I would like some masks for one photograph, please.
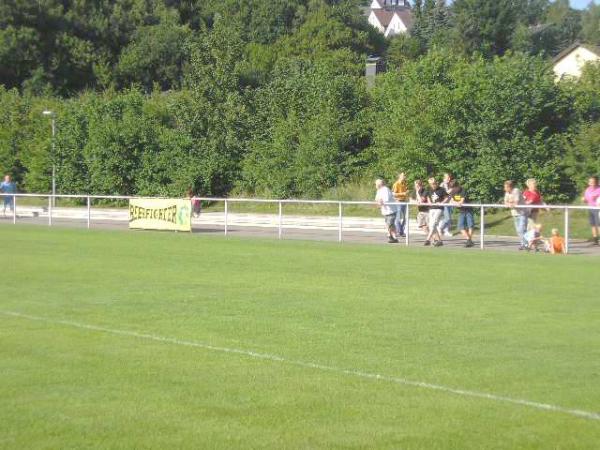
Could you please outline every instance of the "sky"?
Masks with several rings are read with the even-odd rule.
[[[570,0],[570,3],[573,8],[582,9],[586,8],[587,6],[590,2],[590,0]],[[594,0],[594,3],[599,4],[600,4],[600,0]]]

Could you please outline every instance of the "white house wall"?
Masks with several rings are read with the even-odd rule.
[[[583,47],[578,47],[560,60],[554,65],[553,69],[557,79],[560,79],[564,77],[572,77],[577,78],[581,76],[582,69],[585,64],[589,62],[599,61],[600,57],[599,56]]]
[[[384,33],[385,29],[384,28],[379,21],[379,20],[373,11],[369,14],[368,20],[369,24],[376,28],[379,32]]]
[[[395,13],[387,28],[385,31],[384,35],[387,37],[393,36],[398,34],[405,33],[408,31],[406,26],[399,16]]]

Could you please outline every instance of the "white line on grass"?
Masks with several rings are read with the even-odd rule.
[[[434,390],[462,396],[487,399],[493,401],[502,402],[531,407],[536,409],[557,412],[592,420],[600,420],[600,413],[568,408],[555,405],[482,392],[449,387],[441,385],[356,370],[296,360],[287,359],[281,356],[256,352],[248,350],[239,349],[216,346],[199,342],[183,340],[132,331],[115,329],[64,320],[59,320],[45,317],[29,315],[11,311],[0,311],[3,315],[36,321],[63,325],[81,329],[96,331],[117,335],[132,337],[166,343],[246,356],[254,358],[277,362],[353,376],[362,378],[385,381],[402,385]]]

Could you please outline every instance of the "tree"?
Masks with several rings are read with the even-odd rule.
[[[446,45],[450,39],[447,33],[450,27],[449,16],[449,10],[446,4],[445,0],[425,0],[424,5],[421,0],[417,0],[413,8],[413,25],[410,32],[411,36],[418,40],[422,49],[427,49],[441,44]]]
[[[572,178],[576,186],[580,187],[584,186],[588,177],[600,174],[600,122],[584,123],[573,138],[569,145],[566,158],[567,172]]]
[[[569,4],[569,0],[556,0],[549,5],[547,12],[547,23],[552,25],[555,35],[556,45],[553,54],[557,53],[571,45],[577,40],[581,30],[581,13],[571,8]]]
[[[588,176],[600,174],[600,63],[588,64],[584,66],[581,77],[577,80],[567,80],[560,83],[561,88],[574,97],[575,116],[571,126],[570,139],[567,146],[568,152],[566,158],[567,172],[578,186],[584,185]]]
[[[386,59],[388,67],[393,68],[398,68],[408,61],[417,59],[423,52],[421,41],[415,36],[404,34],[399,34],[391,39],[386,55]]]
[[[389,177],[402,168],[413,177],[439,175],[446,170],[452,171],[478,200],[497,201],[504,178],[521,180],[531,176],[539,178],[548,197],[565,199],[574,190],[564,169],[564,144],[572,114],[572,97],[555,85],[551,69],[543,59],[519,55],[508,55],[488,61],[480,57],[472,61],[438,52],[431,52],[421,60],[405,64],[400,73],[386,73],[375,90],[374,147],[378,170]]]
[[[493,1],[471,0],[456,0],[452,6],[452,16],[463,50],[468,54],[476,52],[488,57],[496,55],[503,55],[510,47],[511,39],[517,23],[515,0],[497,0]]]
[[[138,83],[147,91],[151,91],[156,83],[163,90],[175,89],[180,87],[183,76],[183,67],[189,59],[189,51],[192,35],[188,27],[164,22],[157,25],[143,26],[137,29],[130,44],[122,51],[116,69],[116,77],[120,86],[128,86],[134,83]]]
[[[21,159],[21,149],[25,139],[24,129],[26,124],[26,119],[29,106],[25,100],[20,96],[16,89],[7,91],[3,86],[0,86],[0,173],[10,173],[19,184],[21,182],[24,170],[23,163]]]
[[[581,32],[581,37],[585,42],[596,45],[600,45],[600,5],[590,2],[588,6],[582,15],[581,21],[582,25]]]
[[[248,123],[248,94],[242,87],[242,61],[244,53],[244,46],[241,36],[241,27],[217,18],[212,30],[203,37],[192,49],[192,56],[185,83],[186,95],[180,104],[174,106],[175,128],[190,136],[194,143],[194,161],[197,171],[192,183],[206,194],[225,194],[239,177],[239,165],[247,147]]]
[[[327,64],[315,64],[297,60],[281,64],[276,70],[272,81],[257,92],[255,109],[257,113],[253,135],[249,145],[249,152],[243,163],[243,178],[241,189],[262,195],[289,197],[302,196],[318,197],[324,190],[341,182],[351,173],[361,151],[368,142],[366,131],[361,118],[367,99],[363,81],[347,75],[338,74],[336,70]]]
[[[536,26],[545,23],[548,8],[550,4],[549,0],[515,0],[515,6],[517,9],[517,17],[520,23],[526,26]]]
[[[281,39],[276,45],[279,58],[298,58],[314,62],[327,62],[333,67],[337,67],[340,72],[359,75],[364,73],[364,60],[365,56],[382,50],[382,45],[373,37],[377,34],[370,26],[365,23],[360,27],[348,25],[345,21],[345,16],[339,14],[336,9],[320,4],[318,8],[309,12],[304,23],[292,34]]]

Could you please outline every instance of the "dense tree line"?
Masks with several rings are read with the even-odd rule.
[[[107,1],[9,0],[0,5],[0,169],[12,173],[24,191],[48,191],[52,163],[57,164],[59,193],[87,192],[113,194],[181,195],[190,187],[203,194],[225,195],[234,192],[273,196],[319,196],[332,187],[378,175],[391,177],[400,167],[416,178],[452,170],[480,200],[497,200],[502,179],[537,176],[549,199],[571,199],[585,175],[600,171],[600,67],[590,66],[580,81],[555,83],[549,58],[577,39],[600,45],[600,7],[592,4],[582,12],[570,9],[566,1],[528,0],[456,0],[450,7],[442,0],[415,0],[412,33],[386,40],[367,24],[359,0],[119,0]],[[385,54],[390,70],[369,90],[363,77],[366,54]],[[49,118],[41,114],[46,108],[56,112],[58,133],[52,153]]]

